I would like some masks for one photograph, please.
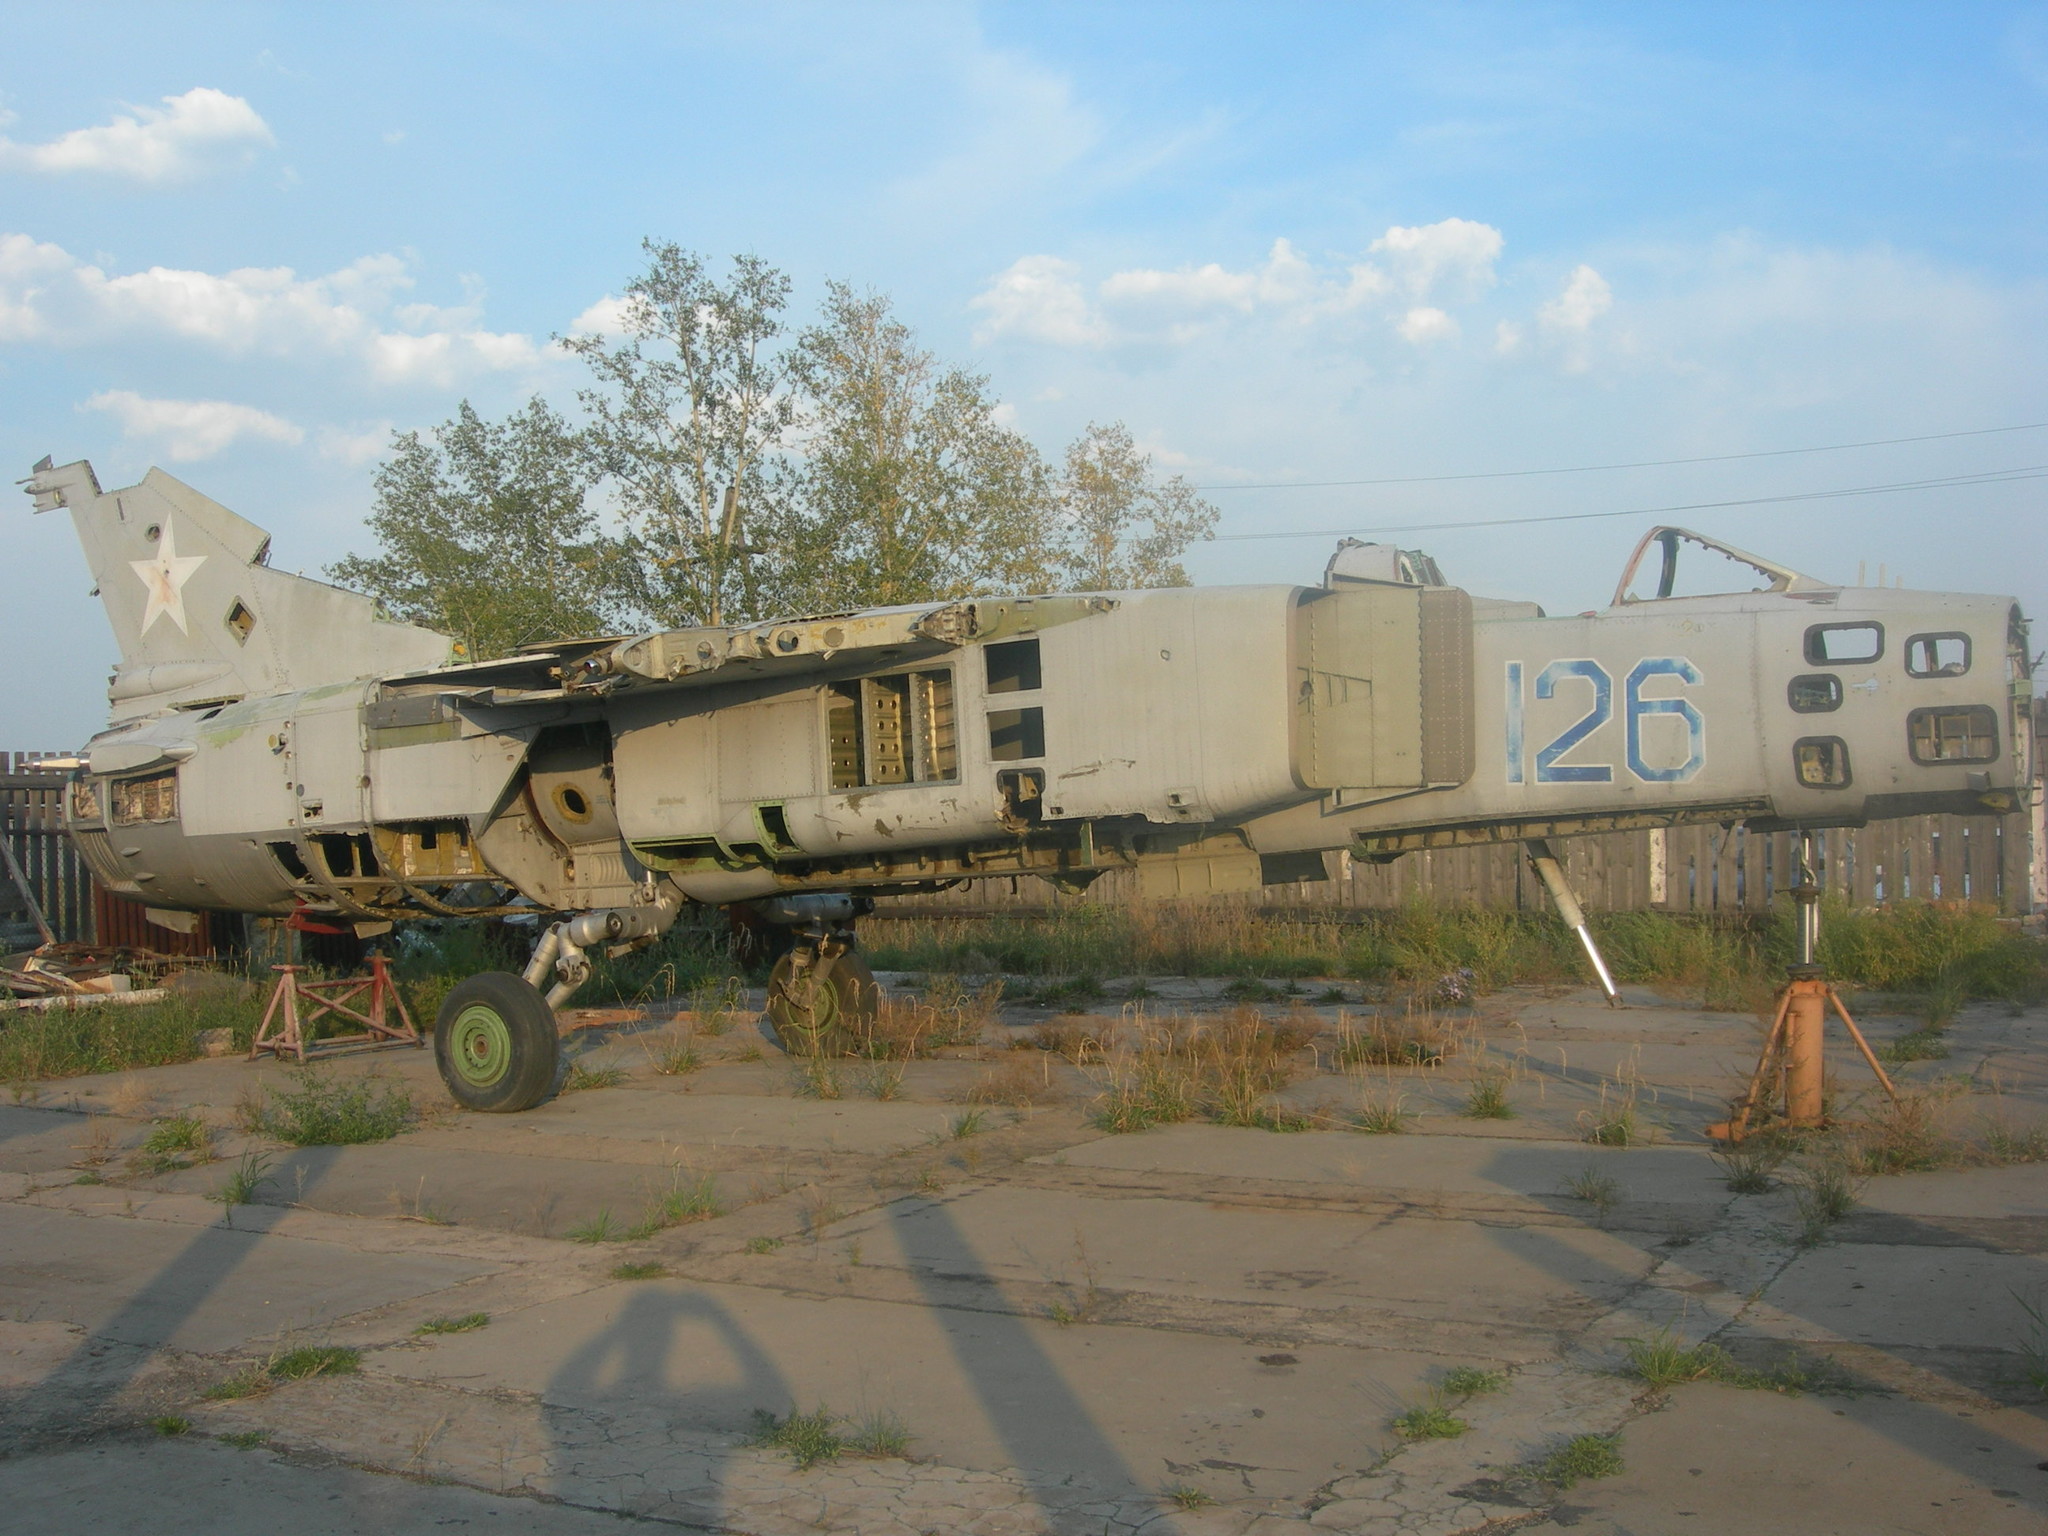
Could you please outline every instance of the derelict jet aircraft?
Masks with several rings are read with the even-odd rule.
[[[447,636],[382,619],[371,599],[270,568],[266,533],[158,469],[131,488],[102,492],[89,464],[44,460],[26,483],[37,510],[68,509],[119,642],[108,729],[93,738],[68,790],[68,825],[98,879],[174,929],[204,910],[316,917],[369,933],[405,917],[551,913],[525,975],[480,973],[452,989],[435,1025],[436,1060],[455,1099],[476,1110],[523,1110],[551,1091],[560,1057],[553,1014],[589,973],[588,949],[651,943],[689,902],[745,905],[789,934],[770,983],[770,1019],[788,1045],[830,1050],[876,996],[853,936],[863,897],[1029,873],[1075,889],[1108,869],[1134,867],[1146,896],[1199,896],[1323,876],[1328,849],[1381,860],[1429,847],[1524,839],[1568,922],[1584,927],[1547,838],[1707,821],[1767,828],[1838,826],[1922,812],[1998,814],[2021,806],[2031,744],[2026,626],[2012,598],[1836,586],[1678,528],[1654,529],[1634,551],[1610,608],[1566,618],[1457,590],[1420,554],[1345,540],[1318,586],[1269,585],[983,598],[563,642],[493,661],[465,661]],[[1681,569],[1703,561],[1736,575],[1680,596]]]

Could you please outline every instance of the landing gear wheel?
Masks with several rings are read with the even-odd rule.
[[[879,1007],[879,988],[865,960],[850,950],[800,966],[797,952],[786,954],[773,966],[768,985],[768,1018],[779,1042],[791,1056],[845,1056],[870,1036]]]
[[[554,1084],[561,1056],[554,1014],[541,993],[516,974],[486,971],[466,978],[452,988],[439,1008],[434,1031],[435,1059],[443,1080],[459,1105],[473,1111],[506,1113],[527,1110],[545,1099]]]

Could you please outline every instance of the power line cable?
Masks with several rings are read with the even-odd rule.
[[[1191,489],[1204,492],[1386,486],[1545,476],[1612,471],[1651,467],[1669,467],[1854,450],[1864,448],[1910,444],[2047,429],[2048,422],[1832,444],[1649,461],[1420,476],[1304,482],[1278,482],[1196,486]]]
[[[2011,483],[2048,477],[2048,464],[1924,480],[1832,489],[1758,497],[1592,512],[1449,522],[1412,523],[1365,528],[1352,527],[1331,529],[1275,531],[1217,535],[1215,542],[1297,538],[1317,538],[1474,529],[1629,517],[1789,503],[1857,496]]]

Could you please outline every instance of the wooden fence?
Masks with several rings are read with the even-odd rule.
[[[54,752],[0,752],[0,833],[26,877],[43,917],[60,940],[95,941],[93,914],[95,887],[74,845],[63,829],[63,775],[34,770],[37,760],[62,755]],[[6,868],[0,865],[0,914],[17,934],[34,931],[21,893]]]

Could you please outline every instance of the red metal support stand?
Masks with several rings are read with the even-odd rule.
[[[371,956],[369,976],[323,981],[300,981],[300,965],[278,964],[271,968],[280,975],[248,1057],[252,1061],[267,1050],[279,1059],[290,1057],[302,1063],[328,1055],[395,1045],[424,1048],[425,1042],[414,1026],[382,954]],[[359,1033],[311,1041],[307,1029],[329,1015],[345,1018],[363,1027]],[[398,1024],[388,1022],[391,1009],[396,1011]],[[359,1003],[367,1012],[349,1005]]]

